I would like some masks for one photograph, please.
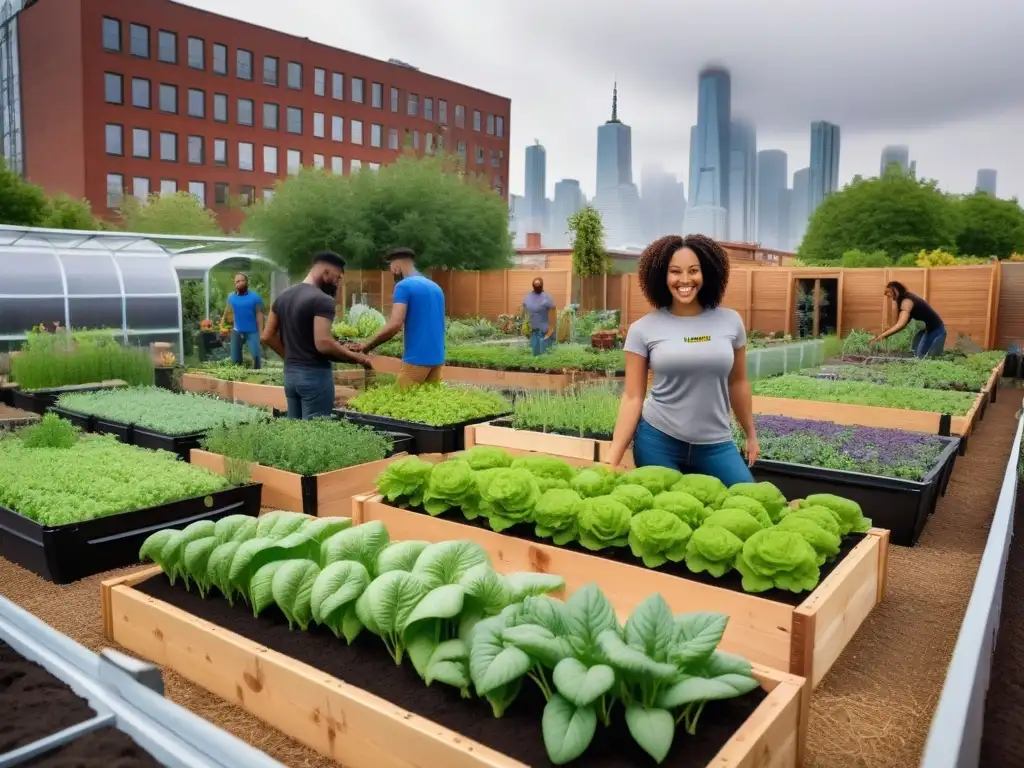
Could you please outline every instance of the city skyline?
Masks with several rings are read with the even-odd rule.
[[[465,0],[450,0],[443,12],[409,0],[380,0],[374,3],[307,1],[283,16],[271,0],[186,0],[190,4],[379,58],[396,57],[439,76],[460,81],[512,99],[510,191],[521,195],[525,187],[523,151],[538,138],[548,151],[547,197],[561,178],[577,179],[588,198],[596,192],[596,126],[607,120],[611,84],[619,81],[619,112],[632,127],[634,179],[644,164],[657,163],[688,186],[689,128],[696,123],[698,71],[709,61],[729,67],[733,80],[733,112],[750,118],[757,127],[758,147],[785,150],[792,170],[809,164],[809,123],[823,119],[843,128],[839,187],[856,175],[877,175],[882,148],[892,144],[908,145],[920,175],[939,180],[942,188],[963,194],[974,190],[978,169],[998,169],[998,195],[1024,197],[1024,157],[1017,138],[1024,120],[1024,70],[1017,66],[1017,32],[1024,23],[1024,7],[1004,0],[980,0],[969,7],[946,0],[924,36],[919,6],[907,0],[838,0],[826,7],[803,0],[783,0],[770,6],[737,0],[677,10],[655,0],[637,0],[624,15],[621,4],[568,0],[556,6],[533,0],[492,2],[485,11]],[[933,40],[947,38],[959,41],[955,57]]]

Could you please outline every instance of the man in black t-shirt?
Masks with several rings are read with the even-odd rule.
[[[261,340],[284,359],[284,384],[289,418],[304,419],[330,416],[334,406],[335,393],[332,366],[333,362],[354,362],[369,368],[372,364],[367,356],[344,347],[333,338],[331,328],[335,315],[337,291],[344,275],[345,262],[336,252],[324,251],[314,255],[312,266],[304,281],[285,290],[273,303]]]

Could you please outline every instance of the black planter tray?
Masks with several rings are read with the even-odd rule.
[[[256,483],[227,489],[205,496],[189,498],[161,505],[57,527],[45,526],[6,508],[0,506],[0,556],[58,584],[67,584],[88,576],[137,563],[139,549],[149,535],[165,528],[181,528],[201,520],[216,521],[229,515],[240,514],[255,516],[259,515],[262,484]]]
[[[960,442],[957,437],[943,438],[948,443],[933,467],[921,481],[916,481],[796,464],[763,460],[756,462],[752,470],[756,480],[772,482],[788,499],[802,498],[815,493],[830,493],[850,499],[858,503],[874,527],[888,529],[891,533],[891,543],[902,546],[915,546],[930,513],[934,512],[939,497],[943,494],[954,464]]]
[[[409,452],[414,454],[449,453],[463,450],[465,446],[464,431],[466,426],[490,421],[509,414],[500,414],[472,419],[456,424],[438,427],[399,419],[362,413],[344,409],[336,409],[333,413],[336,418],[341,418],[355,423],[378,428],[383,431],[397,431],[411,436],[413,440],[413,448]]]
[[[73,411],[53,405],[47,411],[68,421],[85,432],[91,432],[95,431],[94,426],[95,420],[94,416]]]
[[[50,408],[55,406],[58,399],[61,395],[69,393],[90,392],[128,386],[125,384],[94,384],[73,385],[65,387],[27,391],[18,389],[13,391],[13,403],[14,407],[44,415]]]
[[[131,443],[137,447],[168,451],[176,454],[184,461],[188,462],[190,451],[195,448],[199,448],[202,440],[206,435],[205,431],[193,434],[176,436],[169,435],[136,425],[132,425],[132,436]]]

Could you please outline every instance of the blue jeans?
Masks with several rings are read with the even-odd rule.
[[[531,330],[530,337],[530,346],[534,356],[541,355],[549,350],[554,340],[553,338],[545,338],[547,331]]]
[[[716,477],[728,487],[740,482],[753,482],[751,471],[733,441],[709,444],[692,444],[677,439],[655,428],[641,418],[634,437],[633,454],[636,467],[661,466],[687,473],[705,474]]]
[[[330,417],[334,407],[335,391],[332,368],[322,368],[286,365],[284,371],[284,386],[287,405],[287,418],[308,420],[319,417]]]
[[[230,349],[232,362],[237,365],[243,365],[242,348],[243,343],[247,346],[254,362],[254,368],[261,369],[261,352],[260,335],[256,332],[241,332],[237,330],[233,330],[231,334]]]
[[[936,356],[942,353],[947,334],[944,326],[940,326],[932,331],[924,333],[917,345],[914,353],[917,358],[923,358],[927,356]]]

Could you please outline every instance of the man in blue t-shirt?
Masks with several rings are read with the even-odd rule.
[[[260,338],[263,330],[264,318],[264,302],[258,294],[249,290],[247,276],[243,273],[237,273],[234,279],[236,292],[229,295],[221,324],[224,325],[229,314],[233,315],[233,327],[231,335],[231,357],[233,364],[243,365],[242,350],[243,342],[248,347],[256,369],[261,368],[261,349]]]
[[[445,358],[445,300],[443,292],[437,284],[425,277],[416,270],[413,250],[406,248],[396,248],[387,255],[388,264],[396,282],[391,317],[381,331],[368,343],[355,347],[366,354],[391,338],[404,328],[404,349],[401,368],[397,381],[401,388],[427,382],[439,382]]]

